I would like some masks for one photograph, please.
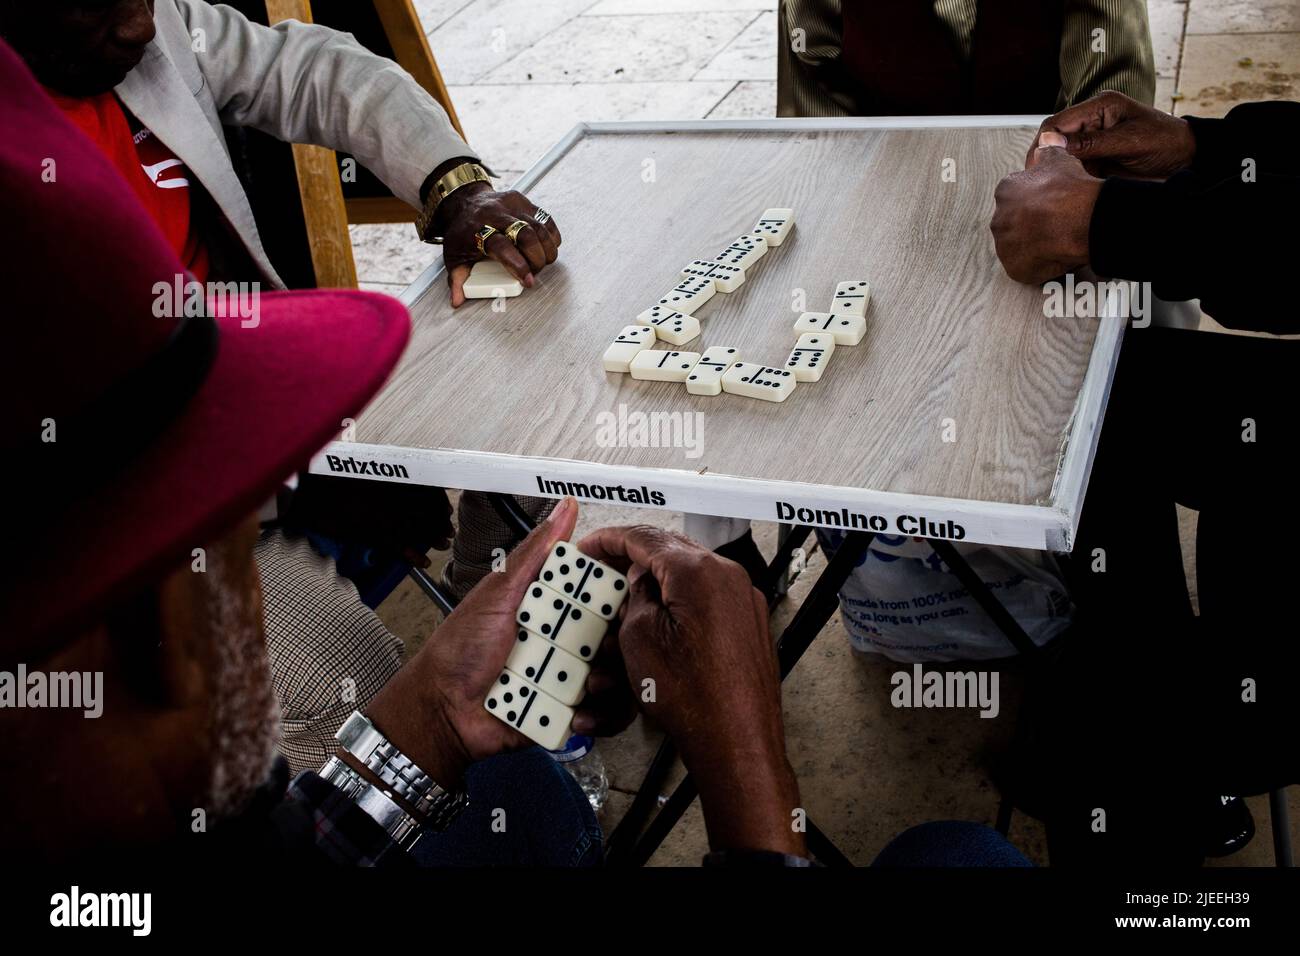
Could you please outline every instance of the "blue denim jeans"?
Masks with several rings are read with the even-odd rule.
[[[421,866],[594,866],[602,863],[602,833],[588,800],[569,773],[540,747],[504,755],[474,764],[467,773],[468,807],[445,833],[425,835],[412,852]]]
[[[997,831],[984,825],[963,821],[937,821],[914,826],[895,837],[881,852],[873,863],[872,867],[1032,867],[1032,863]]]

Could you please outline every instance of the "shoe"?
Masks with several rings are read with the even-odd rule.
[[[1242,798],[1235,796],[1219,796],[1214,798],[1204,819],[1203,828],[1204,854],[1211,857],[1224,857],[1237,852],[1249,844],[1255,835],[1256,829],[1251,811]]]

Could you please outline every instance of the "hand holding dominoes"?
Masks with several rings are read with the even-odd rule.
[[[627,604],[618,639],[632,687],[655,687],[654,695],[638,695],[639,706],[671,735],[699,788],[711,846],[725,848],[749,847],[803,854],[803,838],[790,827],[791,814],[799,804],[797,785],[786,755],[780,707],[779,668],[769,630],[766,602],[740,566],[673,532],[645,526],[604,528],[580,541],[582,551],[612,566],[641,571]]]
[[[628,579],[612,568],[588,556],[568,541],[556,541],[534,581],[529,585],[515,613],[515,644],[482,703],[486,711],[547,749],[560,749],[569,737],[575,715],[574,706],[583,698],[594,659],[608,628],[628,594]]]
[[[525,287],[532,288],[537,273],[556,261],[562,238],[555,219],[516,190],[495,191],[488,182],[467,182],[447,192],[421,238],[427,238],[427,233],[440,234],[452,307],[459,307],[468,299],[515,295]],[[461,161],[451,160],[434,171],[441,177]],[[489,225],[496,231],[483,240],[477,234]],[[498,263],[502,268],[480,264],[480,260]]]
[[[583,555],[599,555],[602,566],[628,568],[635,566],[654,580],[655,587],[635,587],[622,622],[619,641],[634,687],[647,676],[657,684],[655,700],[640,705],[674,736],[689,736],[692,728],[720,729],[731,722],[724,716],[736,705],[735,694],[745,696],[744,710],[758,710],[779,697],[779,679],[770,638],[766,602],[739,565],[672,531],[642,525],[599,529],[579,542]],[[746,727],[740,733],[751,734],[756,728]]]
[[[567,498],[507,558],[503,572],[486,575],[439,627],[435,638],[427,641],[365,708],[366,713],[391,741],[443,787],[457,787],[468,764],[525,745],[525,738],[484,711],[483,699],[517,644],[516,613],[532,582],[538,577],[556,544],[571,537],[577,520],[577,503]],[[594,695],[583,701],[582,717],[602,724],[601,730],[616,730],[625,703]],[[623,673],[621,660],[586,661],[595,672],[588,687],[608,679],[611,666]]]

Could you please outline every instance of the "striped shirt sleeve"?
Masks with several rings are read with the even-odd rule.
[[[1062,84],[1056,105],[1057,111],[1107,90],[1115,90],[1148,105],[1154,103],[1155,89],[1154,59],[1145,0],[1069,0],[1066,4],[1059,61]]]
[[[841,0],[778,0],[777,115],[814,117],[859,115],[857,105],[851,92],[840,87],[829,75],[834,69],[841,52]]]
[[[1155,82],[1154,60],[1145,0],[1065,0],[1059,67],[1061,82],[1055,107],[1059,110],[1110,88],[1148,104],[1154,102]],[[835,71],[842,47],[841,0],[780,0],[778,11],[778,116],[835,116],[860,115],[861,110],[852,91],[836,80]],[[968,56],[978,11],[978,0],[932,0],[935,15],[951,32],[960,49]]]

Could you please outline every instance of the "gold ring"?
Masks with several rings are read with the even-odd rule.
[[[534,222],[539,225],[543,225],[552,218],[550,214],[540,207],[537,207],[533,215]]]
[[[486,255],[484,247],[487,240],[497,233],[496,229],[489,225],[485,225],[476,232],[474,240],[476,249],[480,255]]]
[[[522,229],[526,228],[529,224],[522,220],[514,220],[504,231],[506,236],[512,243],[517,244],[518,239],[518,235]]]

